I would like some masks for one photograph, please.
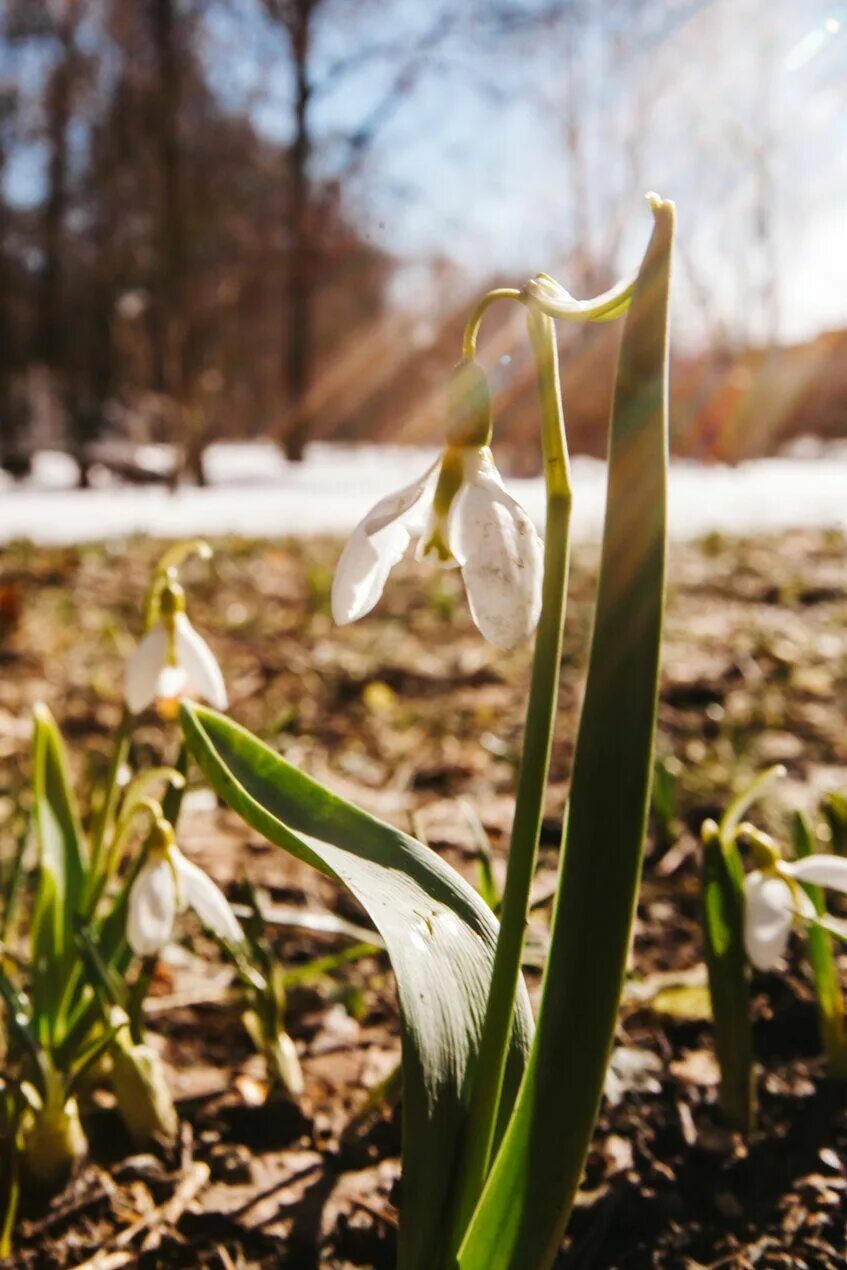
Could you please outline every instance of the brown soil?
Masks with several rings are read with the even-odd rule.
[[[847,1238],[847,1096],[823,1074],[813,996],[801,946],[793,947],[789,973],[755,977],[754,999],[760,1078],[760,1130],[747,1148],[720,1128],[697,916],[698,829],[756,769],[783,761],[790,772],[764,823],[779,833],[785,811],[847,784],[847,576],[843,536],[801,533],[743,544],[715,539],[673,549],[658,751],[670,774],[671,805],[653,817],[631,969],[619,1031],[615,1098],[606,1100],[560,1264],[568,1267],[842,1266]],[[74,1266],[100,1254],[97,1266],[392,1266],[399,1200],[399,1113],[383,1107],[353,1144],[340,1139],[346,1121],[397,1059],[397,1014],[390,971],[379,956],[363,960],[290,995],[287,1022],[303,1061],[307,1089],[299,1107],[280,1098],[264,1104],[265,1073],[233,1009],[222,1003],[222,966],[199,937],[188,930],[186,958],[161,966],[151,1003],[150,1028],[163,1050],[185,1127],[180,1148],[170,1155],[133,1155],[107,1099],[100,1094],[86,1113],[94,1160],[49,1207],[26,1196],[15,1265]],[[200,564],[189,573],[191,616],[220,656],[231,689],[232,713],[311,773],[385,818],[415,830],[473,881],[478,876],[473,835],[456,799],[472,803],[492,839],[499,868],[507,845],[529,654],[504,655],[485,645],[470,624],[457,576],[401,567],[375,617],[343,631],[333,628],[326,601],[337,544],[220,544],[212,575]],[[81,784],[104,767],[120,706],[120,683],[156,547],[138,541],[74,550],[7,549],[0,563],[0,826],[27,782],[28,709],[46,699],[64,728]],[[185,805],[180,844],[229,890],[246,873],[278,903],[328,909],[365,922],[351,899],[247,830],[233,816],[196,792]],[[577,551],[565,649],[559,726],[536,892],[542,901],[551,894],[590,617],[594,552]],[[274,946],[288,967],[345,945],[337,938],[279,929]],[[137,759],[173,758],[178,738],[151,720],[136,734]],[[533,919],[542,941],[550,906],[541,902]]]

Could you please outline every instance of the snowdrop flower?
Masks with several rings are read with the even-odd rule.
[[[213,934],[233,944],[241,943],[244,938],[242,930],[222,892],[200,868],[185,857],[176,845],[172,828],[161,819],[154,828],[148,840],[148,853],[129,894],[126,934],[129,945],[136,954],[143,957],[156,955],[171,939],[177,914],[190,908]]]
[[[178,700],[190,693],[202,697],[220,711],[227,708],[227,692],[220,668],[209,646],[191,624],[185,611],[184,593],[179,585],[172,581],[163,589],[160,599],[160,616],[138,645],[127,667],[125,691],[127,705],[133,714],[139,713],[153,703],[164,717],[175,717]]]
[[[847,859],[821,852],[790,863],[776,858],[769,866],[752,871],[745,879],[745,944],[749,960],[757,969],[768,970],[778,962],[786,950],[790,931],[795,919],[815,920],[816,914],[814,906],[800,884],[809,884],[827,888],[847,894]],[[826,919],[830,927],[834,920]]]
[[[483,371],[468,359],[457,366],[451,382],[446,445],[441,457],[415,482],[375,504],[353,532],[339,561],[332,589],[332,612],[337,623],[346,625],[370,612],[379,600],[392,567],[400,561],[413,538],[418,540],[417,557],[461,569],[474,621],[483,635],[496,646],[509,650],[532,633],[540,616],[543,572],[543,545],[526,511],[506,492],[489,447],[491,436],[490,398]]]

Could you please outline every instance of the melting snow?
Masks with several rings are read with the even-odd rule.
[[[314,444],[305,463],[289,465],[273,445],[260,443],[212,445],[207,453],[208,488],[183,487],[175,494],[160,486],[126,486],[112,480],[104,470],[91,491],[75,490],[76,466],[64,455],[50,451],[38,455],[31,479],[16,486],[0,472],[0,543],[25,538],[40,544],[66,544],[142,532],[166,538],[232,533],[258,537],[348,532],[378,498],[414,480],[433,459],[435,451],[411,448]],[[731,467],[674,462],[670,482],[670,528],[673,539],[690,539],[711,531],[750,534],[804,526],[847,528],[847,458],[841,449],[813,456],[762,459]],[[574,536],[580,540],[595,540],[601,532],[605,489],[605,464],[585,457],[574,460]],[[541,478],[508,480],[508,487],[541,526],[544,522],[544,493]],[[167,451],[140,451],[136,457],[151,467],[167,465]]]

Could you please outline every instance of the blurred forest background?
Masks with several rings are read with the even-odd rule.
[[[681,228],[677,273],[673,427],[676,452],[702,459],[733,460],[772,452],[796,435],[847,436],[847,163],[844,60],[847,7],[806,0],[431,0],[4,0],[0,49],[0,462],[13,476],[25,476],[37,448],[64,448],[77,459],[82,484],[97,461],[129,481],[203,479],[203,450],[212,440],[272,438],[296,461],[310,440],[429,442],[438,439],[441,385],[456,356],[468,303],[479,290],[548,269],[579,297],[601,290],[637,261],[649,223],[640,198],[651,187],[678,200]],[[520,312],[506,305],[488,320],[484,354],[498,399],[499,431],[513,471],[537,469],[532,382]],[[616,330],[602,327],[564,331],[565,382],[574,449],[602,453]],[[147,467],[142,446],[169,443],[170,467]]]

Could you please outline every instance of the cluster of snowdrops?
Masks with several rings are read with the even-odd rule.
[[[16,949],[5,921],[0,946],[0,989],[5,1017],[0,1086],[0,1252],[9,1251],[21,1185],[56,1191],[88,1151],[79,1103],[94,1082],[107,1082],[134,1141],[173,1143],[179,1125],[159,1057],[145,1038],[144,1002],[158,956],[177,933],[181,914],[190,909],[233,966],[247,1029],[280,1084],[295,1098],[303,1087],[296,1053],[284,1026],[284,978],[267,945],[258,899],[235,911],[217,886],[178,846],[178,821],[189,762],[194,760],[215,792],[259,834],[347,886],[370,916],[395,970],[402,1026],[404,1189],[398,1255],[402,1267],[544,1267],[555,1258],[581,1176],[603,1089],[627,961],[649,803],[663,609],[667,459],[667,334],[674,205],[651,195],[654,229],[638,272],[598,298],[578,302],[547,275],[489,293],[472,313],[447,393],[445,449],[422,479],[377,504],[353,533],[339,561],[332,592],[333,616],[343,625],[375,607],[392,568],[416,539],[419,557],[461,570],[474,620],[483,636],[502,649],[536,635],[506,880],[497,911],[425,844],[374,818],[320,785],[227,717],[226,683],[213,653],[189,620],[179,574],[188,557],[207,548],[194,542],[167,552],[151,581],[143,636],[125,672],[125,707],[107,777],[80,814],[59,729],[44,707],[34,714],[32,818],[19,842],[11,887],[22,884],[28,839],[39,851],[25,947]],[[798,817],[795,860],[742,818],[761,782],[703,831],[704,933],[725,1113],[730,1126],[749,1132],[754,1116],[748,970],[777,963],[795,923],[808,931],[829,1060],[845,1066],[843,1007],[831,940],[842,928],[825,909],[821,887],[847,892],[847,861],[819,849],[810,822]],[[572,489],[558,370],[556,321],[606,321],[625,317],[609,435],[608,497],[590,655],[562,843],[561,867],[538,1017],[532,1018],[522,972],[525,926],[548,776],[566,605]],[[544,540],[504,486],[493,460],[490,393],[475,351],[481,321],[492,303],[521,304],[536,369],[547,498]],[[180,738],[174,765],[131,771],[135,720],[151,710]]]

